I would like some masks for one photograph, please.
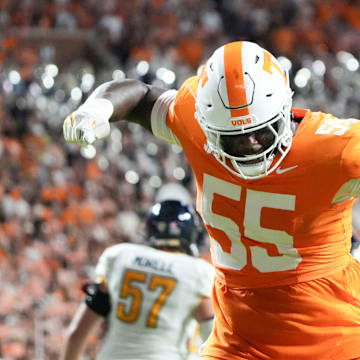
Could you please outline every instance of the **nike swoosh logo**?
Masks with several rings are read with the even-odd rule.
[[[298,165],[296,165],[291,167],[290,167],[282,169],[283,168],[278,167],[275,172],[277,173],[275,174],[282,174],[289,171],[294,169],[298,167]]]

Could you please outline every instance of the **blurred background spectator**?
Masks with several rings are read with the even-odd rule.
[[[228,41],[247,40],[258,42],[276,55],[289,72],[294,92],[294,106],[332,112],[335,116],[360,117],[360,1],[332,0],[271,0],[267,1],[223,0],[0,0],[0,298],[0,359],[54,359],[58,356],[62,341],[62,333],[82,296],[80,286],[91,273],[98,257],[104,248],[121,241],[142,242],[142,217],[151,205],[157,190],[163,183],[180,182],[194,195],[194,182],[180,148],[159,142],[136,125],[120,123],[107,140],[83,149],[65,143],[62,136],[62,122],[65,116],[78,106],[98,84],[108,80],[129,77],[175,89],[188,77],[196,73],[203,61],[217,47]],[[91,359],[100,342],[95,335],[87,356]]]

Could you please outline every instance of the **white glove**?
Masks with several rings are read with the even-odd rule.
[[[109,120],[113,112],[113,105],[109,100],[96,98],[94,99],[90,99],[81,106],[64,120],[63,127],[63,134],[66,141],[70,143],[81,144],[79,145],[86,146],[91,144],[96,140],[106,138],[110,133],[110,125]]]

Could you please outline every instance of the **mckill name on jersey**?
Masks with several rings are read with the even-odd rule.
[[[150,268],[157,271],[162,272],[173,274],[173,270],[172,269],[174,264],[170,262],[166,261],[160,261],[157,259],[151,259],[147,257],[136,257],[133,262],[133,265],[146,268]]]

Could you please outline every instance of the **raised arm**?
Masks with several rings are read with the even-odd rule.
[[[156,99],[166,90],[146,84],[138,80],[128,79],[122,81],[110,81],[99,86],[92,94],[89,99],[102,98],[110,100],[114,108],[113,113],[110,119],[111,122],[125,119],[129,121],[137,123],[151,131],[150,120],[151,112]]]
[[[166,90],[146,84],[138,80],[127,79],[120,81],[112,81],[104,83],[95,89],[86,101],[75,111],[66,118],[64,122],[63,129],[65,139],[69,142],[84,145],[94,142],[95,140],[104,138],[110,134],[110,122],[125,120],[136,123],[151,131],[151,112],[156,99]]]

